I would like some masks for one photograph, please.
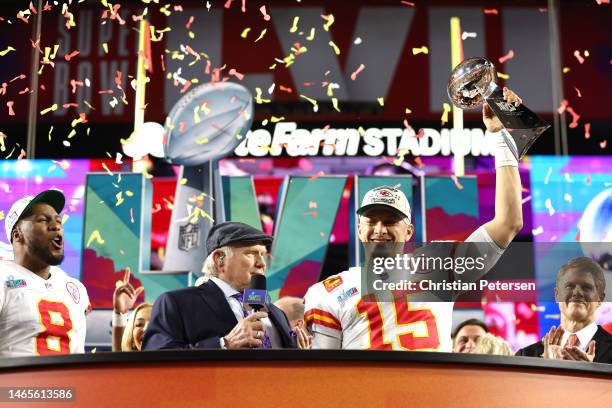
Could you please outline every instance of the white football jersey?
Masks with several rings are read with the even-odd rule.
[[[452,352],[451,334],[453,305],[453,301],[411,301],[419,295],[398,295],[394,298],[378,299],[373,295],[362,296],[361,283],[362,273],[360,267],[355,267],[331,277],[310,287],[305,296],[305,319],[313,338],[312,348],[372,349]],[[472,256],[481,255],[485,258],[483,274],[493,267],[504,251],[495,244],[483,227],[479,227],[465,242],[476,244],[459,246],[458,252]],[[434,250],[451,248],[451,245],[441,245],[436,248],[434,244]],[[471,281],[481,276],[470,276]]]
[[[84,285],[79,281],[70,277],[59,268],[51,266],[49,279],[45,280],[21,266],[11,262],[0,262],[0,357],[9,357],[77,353],[83,353],[86,333],[86,315],[90,308],[89,299]]]

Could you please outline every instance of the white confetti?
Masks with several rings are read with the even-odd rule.
[[[548,209],[549,213],[549,216],[551,216],[555,214],[555,210],[552,205],[551,199],[549,198],[545,200],[545,208]]]
[[[549,181],[549,179],[552,173],[552,167],[549,167],[549,168],[546,175],[544,180],[544,184],[547,185]]]
[[[272,95],[272,94],[274,91],[275,87],[275,83],[273,83],[268,89],[268,94]]]
[[[118,164],[122,164],[122,154],[117,152],[116,154],[116,158],[115,163]]]
[[[477,37],[477,33],[475,32],[463,32],[462,35],[462,40],[466,40],[468,38],[475,38]]]
[[[354,40],[354,44],[357,45],[361,44],[362,43],[362,39],[359,37],[358,37]]]
[[[571,177],[569,173],[564,173],[564,175],[566,182],[571,183],[575,182],[574,181]]]
[[[524,204],[531,200],[532,196],[530,195],[522,199],[522,204]]]
[[[69,141],[65,140],[64,139],[63,144],[64,146],[69,147],[71,146],[69,145],[71,145]]]
[[[91,84],[89,78],[85,78],[85,82],[84,80],[86,86],[89,87],[90,87]]]
[[[564,198],[564,200],[570,203],[572,203],[572,197],[569,193],[565,193]]]
[[[537,236],[543,233],[544,231],[543,227],[542,226],[538,226],[536,229],[532,229],[532,232],[533,236]]]

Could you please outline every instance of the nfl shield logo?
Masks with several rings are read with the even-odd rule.
[[[189,223],[183,226],[180,226],[178,246],[179,250],[188,251],[194,248],[199,246],[200,235],[199,232],[199,224]]]

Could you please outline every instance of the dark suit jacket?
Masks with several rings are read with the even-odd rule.
[[[220,338],[228,334],[238,322],[227,301],[221,289],[210,280],[197,287],[190,287],[164,293],[156,300],[152,311],[152,315],[143,340],[143,349],[149,350],[164,349],[209,348],[220,348]],[[279,333],[283,348],[296,348],[296,342],[295,337],[291,336],[291,330],[287,318],[283,312],[272,304],[266,304],[269,318]]]
[[[605,363],[612,364],[612,335],[607,332],[599,325],[598,328],[592,339],[596,341],[594,362]],[[518,356],[540,357],[544,351],[543,343],[540,341],[524,348],[520,350],[515,354]]]

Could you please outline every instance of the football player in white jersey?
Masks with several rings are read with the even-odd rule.
[[[451,334],[453,300],[433,302],[415,301],[415,296],[397,295],[387,301],[382,301],[374,294],[363,295],[361,285],[361,267],[355,267],[311,286],[305,296],[306,311],[304,316],[313,337],[312,349],[326,349],[330,348],[439,351],[452,352]],[[517,161],[503,139],[501,122],[485,103],[483,110],[483,121],[488,131],[495,134],[496,140],[495,162],[496,176],[495,217],[470,234],[461,250],[470,252],[474,251],[486,259],[481,276],[472,276],[471,281],[479,278],[493,266],[522,227],[521,186]],[[401,191],[391,187],[381,186],[367,192],[357,213],[359,217],[357,229],[360,241],[366,244],[366,263],[370,255],[367,250],[377,246],[395,246],[396,253],[401,253],[404,245],[392,245],[409,241],[414,232],[409,204],[405,196]],[[521,99],[509,89],[504,88],[504,99],[517,106],[522,103]]]
[[[77,280],[68,276],[64,271],[57,267],[64,260],[64,234],[60,215],[65,203],[65,196],[59,190],[46,190],[35,196],[26,196],[14,203],[6,216],[5,223],[7,238],[12,245],[14,256],[14,262],[0,261],[0,357],[10,357],[78,353],[83,353],[86,333],[86,314],[90,308],[89,299],[85,287]]]

